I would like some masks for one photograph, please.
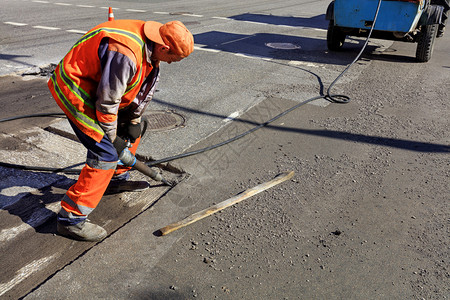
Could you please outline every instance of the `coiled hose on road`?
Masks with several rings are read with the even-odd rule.
[[[299,103],[269,120],[256,126],[251,129],[236,136],[220,143],[197,150],[145,163],[150,167],[160,164],[206,152],[233,142],[273,122],[294,110],[310,102],[320,99],[324,99],[333,103],[348,103],[351,99],[346,95],[331,94],[331,91],[336,82],[349,70],[360,57],[366,48],[375,26],[382,0],[379,0],[371,28],[363,46],[358,54],[355,58],[336,78],[330,85],[327,90],[326,95],[321,95],[311,98]],[[81,169],[72,169],[74,166],[63,168],[55,168],[12,164],[0,162],[0,166],[5,167],[23,170],[36,171],[41,171],[57,173],[74,174],[80,173]],[[39,114],[26,115],[1,119],[0,118],[0,123],[3,122],[26,118],[37,117],[61,117],[66,115],[62,113],[41,113]],[[75,166],[84,164],[83,162]]]

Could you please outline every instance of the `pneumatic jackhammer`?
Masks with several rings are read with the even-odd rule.
[[[144,163],[140,161],[130,152],[128,147],[127,147],[120,153],[119,158],[120,162],[125,166],[134,168],[143,174],[150,177],[151,178],[156,181],[159,181],[163,183],[168,186],[172,187],[173,185],[162,177],[162,175],[148,166]],[[130,146],[129,142],[127,146]]]

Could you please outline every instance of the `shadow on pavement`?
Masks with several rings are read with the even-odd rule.
[[[312,17],[308,18],[300,17],[289,17],[272,15],[254,14],[247,13],[228,17],[231,19],[242,21],[246,21],[262,23],[274,25],[280,25],[300,27],[306,27],[322,29],[327,29],[328,25],[328,21],[325,18],[325,14],[319,15]]]
[[[300,36],[279,34],[267,32],[261,32],[249,35],[217,31],[212,31],[194,35],[196,45],[202,45],[204,49],[218,50],[226,52],[235,53],[266,59],[292,60],[305,61],[338,65],[347,65],[352,62],[361,48],[366,38],[360,37],[347,36],[346,41],[343,47],[340,51],[328,51],[327,44],[325,37],[319,38]],[[289,17],[246,13],[239,15],[228,17],[234,20],[276,25],[298,27],[308,27],[323,30],[327,30],[328,24],[324,14],[315,16],[310,18],[294,17]],[[366,48],[364,55],[367,59],[397,62],[418,63],[413,55],[409,56],[403,55],[390,54],[389,49],[382,52],[376,52],[381,45],[377,45],[377,42],[371,39],[371,43]],[[293,49],[281,49],[270,47],[270,44],[278,44],[291,44]],[[416,47],[414,43],[410,47]]]
[[[317,136],[326,138],[330,138],[343,140],[361,143],[372,144],[401,149],[419,152],[432,153],[446,153],[450,152],[450,146],[448,145],[423,142],[378,136],[374,136],[362,134],[331,130],[313,130],[282,126],[275,126],[269,124],[263,127],[270,129],[287,132],[297,133]],[[228,116],[203,111],[182,106],[173,104],[159,99],[153,99],[156,103],[167,105],[170,109],[174,109],[187,112],[209,116],[221,119],[226,119]],[[232,121],[257,126],[262,124],[268,120],[257,121],[245,119],[235,119]],[[276,112],[276,109],[271,110]]]
[[[39,227],[56,216],[55,212],[58,208],[59,202],[68,188],[76,181],[68,178],[64,178],[31,192],[22,192],[12,196],[0,195],[0,204],[8,204],[0,206],[0,211],[7,211],[10,215],[19,217],[23,223],[27,224],[37,232],[42,233],[56,233],[54,232],[41,232]],[[4,217],[2,222],[0,222],[0,228],[9,227],[12,220],[9,218]],[[2,187],[2,190],[6,190],[8,187]],[[21,177],[27,177],[25,175]]]

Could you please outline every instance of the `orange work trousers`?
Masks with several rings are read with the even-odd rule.
[[[58,221],[65,225],[73,225],[85,220],[90,213],[95,209],[103,196],[113,176],[123,174],[132,168],[121,165],[118,165],[118,156],[117,152],[109,138],[105,135],[101,141],[97,142],[85,134],[69,121],[73,129],[80,141],[88,150],[86,163],[81,172],[76,183],[70,187],[61,201],[61,210],[58,216]],[[129,149],[134,155],[141,139],[138,138]]]

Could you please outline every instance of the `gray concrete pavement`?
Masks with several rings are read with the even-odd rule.
[[[242,3],[235,1],[220,5],[214,2],[192,2],[188,5],[179,1],[166,1],[157,5],[139,2],[117,2],[114,6],[116,18],[150,19],[162,22],[178,19],[186,23],[195,37],[195,51],[189,58],[179,63],[162,65],[162,78],[150,110],[175,110],[186,118],[186,123],[182,130],[154,134],[153,138],[141,146],[142,155],[160,158],[179,153],[210,135],[222,127],[229,116],[238,116],[271,95],[300,101],[323,92],[323,84],[332,81],[352,59],[360,45],[360,40],[354,39],[348,41],[348,48],[354,50],[336,57],[327,52],[325,40],[327,24],[324,15],[328,1],[291,1]],[[111,5],[101,1],[86,3],[64,2],[71,5],[61,5],[57,2],[25,1],[9,1],[2,18],[6,21],[0,24],[0,32],[6,37],[2,45],[4,60],[0,60],[0,74],[7,74],[17,69],[58,62],[82,34],[73,30],[86,31],[101,22],[106,21],[106,6]],[[360,63],[342,82],[350,81],[369,64]],[[390,41],[376,41],[370,45],[371,50],[384,49],[390,45]],[[277,48],[276,44],[288,44],[296,48],[292,49]],[[23,8],[19,8],[22,2],[28,4]],[[46,18],[49,12],[54,18]]]
[[[415,45],[373,40],[365,56],[335,88],[353,97],[349,105],[307,105],[246,138],[208,153],[177,161],[191,176],[169,191],[157,187],[148,194],[105,197],[92,218],[113,233],[104,241],[96,245],[75,242],[54,236],[53,218],[61,196],[76,177],[1,169],[1,231],[4,274],[0,283],[1,297],[36,299],[50,298],[113,299],[218,299],[340,298],[344,299],[406,298],[445,299],[449,292],[446,282],[448,238],[445,221],[448,217],[448,160],[449,36],[437,41],[433,59],[425,65],[413,62]],[[356,54],[361,40],[350,39],[342,53],[334,54],[326,52],[323,14],[327,1],[254,3],[228,2],[212,8],[205,2],[163,1],[151,13],[161,21],[178,18],[190,23],[196,38],[196,52],[182,63],[163,66],[164,77],[150,109],[173,110],[186,118],[186,127],[147,134],[139,152],[159,158],[219,142],[252,127],[248,122],[230,122],[228,116],[239,116],[250,122],[263,122],[300,101],[320,93]],[[52,134],[38,128],[22,130],[27,123],[15,123],[20,128],[1,127],[1,159],[57,166],[77,162],[80,155],[71,142],[56,142],[56,146],[64,145],[64,152],[49,147]],[[164,237],[153,236],[155,230],[267,180],[287,169],[294,169],[297,175],[293,180],[223,212]],[[31,9],[48,4],[62,14],[44,22],[45,26],[62,26],[61,20],[68,19],[66,31],[81,23],[86,30],[97,14],[103,18],[102,1],[90,2],[98,9],[74,22],[71,9],[54,3],[24,1]],[[38,108],[48,111],[51,99],[42,79],[39,84],[17,80],[18,91],[30,86],[26,104],[2,112],[11,116]],[[50,56],[33,56],[30,64],[58,57],[73,43],[74,37],[47,29],[46,39],[60,38],[53,48],[38,43],[36,49],[49,49]],[[116,14],[135,16],[136,12],[126,11],[129,7],[148,9],[146,1],[121,1]],[[265,47],[268,42],[287,42],[302,48],[289,51]],[[27,36],[40,39],[30,27],[18,26],[10,37]],[[37,15],[25,15],[27,24],[41,24]],[[8,1],[8,16],[14,16],[16,1]],[[293,26],[275,26],[272,22],[299,22]],[[48,127],[47,121],[31,121],[33,126]],[[13,93],[0,98],[1,103],[8,103]],[[4,31],[14,25],[1,23],[0,30]],[[15,39],[7,46],[17,52]],[[33,53],[29,46],[19,56]]]

